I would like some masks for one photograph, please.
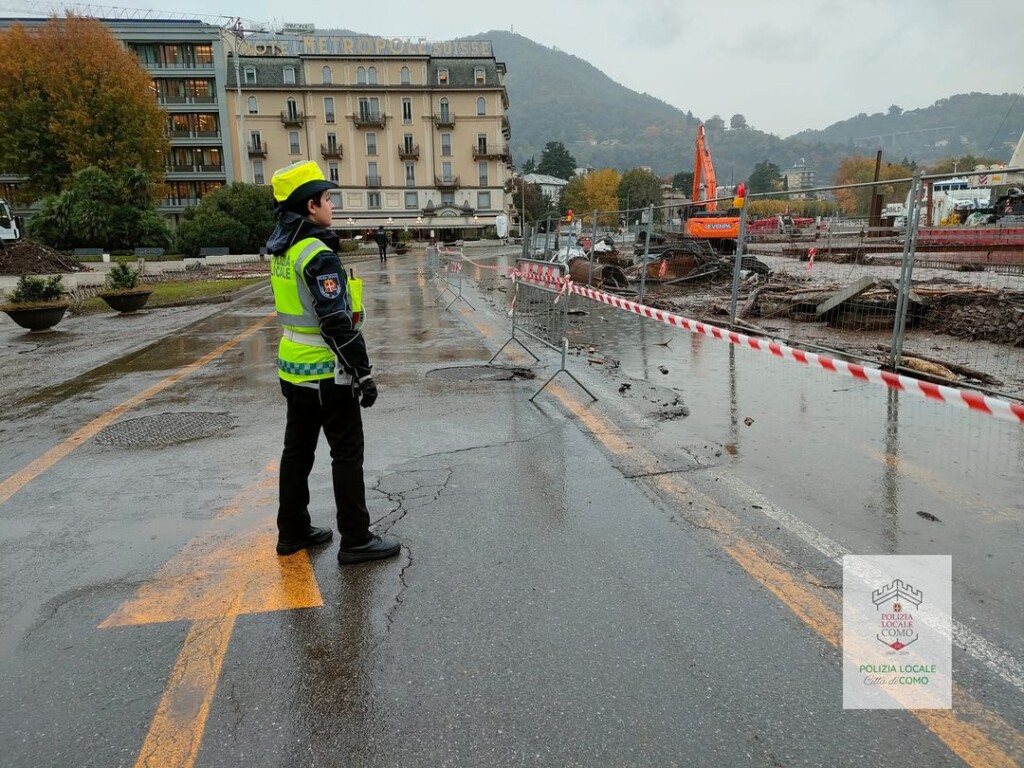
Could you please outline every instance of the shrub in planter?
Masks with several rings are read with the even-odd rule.
[[[144,306],[152,292],[150,288],[139,285],[139,270],[130,267],[127,263],[119,262],[111,269],[106,278],[107,290],[98,295],[114,310],[122,313],[133,312]]]
[[[31,331],[44,330],[56,325],[62,318],[70,303],[66,298],[61,276],[44,279],[30,276],[22,276],[10,297],[10,302],[0,307],[15,323]]]

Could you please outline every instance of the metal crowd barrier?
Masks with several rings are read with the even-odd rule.
[[[566,368],[568,353],[568,340],[567,336],[570,295],[563,279],[563,266],[557,263],[519,258],[517,262],[517,273],[515,277],[516,293],[512,307],[512,319],[511,336],[488,362],[492,364],[513,341],[527,352],[536,362],[540,360],[521,339],[529,338],[560,354],[560,367],[531,397],[531,402],[553,381],[558,374],[564,372],[578,384],[594,401],[598,399],[581,381]]]
[[[447,309],[460,300],[476,312],[476,308],[463,296],[463,255],[461,251],[449,251],[438,248],[439,262],[439,270],[438,275],[444,282],[444,287],[441,292],[433,301],[439,301],[447,293],[451,293],[454,298],[444,307]]]

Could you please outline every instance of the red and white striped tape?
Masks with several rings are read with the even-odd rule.
[[[925,382],[918,379],[836,359],[797,349],[775,342],[748,336],[624,299],[607,293],[566,281],[570,292],[668,325],[755,350],[795,362],[917,395],[932,400],[968,409],[1020,424],[1024,424],[1024,405],[984,395],[976,392]]]

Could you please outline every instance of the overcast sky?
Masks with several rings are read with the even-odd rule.
[[[242,17],[262,21],[311,22],[322,28],[343,27],[367,34],[440,40],[498,29],[512,30],[535,41],[581,57],[631,89],[650,94],[704,119],[716,113],[726,119],[742,112],[753,127],[785,136],[806,128],[821,128],[856,114],[884,111],[893,103],[907,109],[927,106],[942,97],[972,91],[1017,94],[1024,86],[1024,59],[1019,40],[1024,28],[1024,2],[1018,0],[702,0],[514,0],[507,2],[436,3],[413,0],[314,2],[287,4],[265,0],[150,0],[123,0],[120,5]],[[1024,95],[1009,117],[1024,129]]]

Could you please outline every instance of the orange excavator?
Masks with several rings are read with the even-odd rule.
[[[719,212],[716,200],[717,194],[717,183],[710,152],[705,139],[704,124],[699,124],[697,136],[692,197],[692,202],[684,211],[685,224],[683,232],[690,237],[708,240],[710,245],[719,253],[734,253],[739,235],[740,216],[745,194],[745,184],[738,185],[732,208]]]

